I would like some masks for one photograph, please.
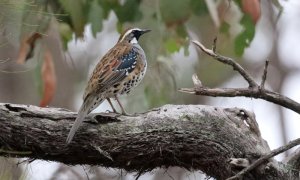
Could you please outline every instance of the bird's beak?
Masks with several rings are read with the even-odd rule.
[[[141,31],[142,33],[143,34],[144,34],[151,31],[150,29],[145,29]]]

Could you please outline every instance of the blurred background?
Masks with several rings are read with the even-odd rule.
[[[141,84],[129,95],[121,98],[126,110],[131,113],[141,112],[167,104],[201,104],[228,107],[240,107],[254,112],[264,138],[272,150],[300,136],[300,124],[299,115],[282,107],[260,100],[239,97],[233,98],[211,98],[180,93],[176,90],[185,87],[193,87],[191,77],[195,72],[206,87],[247,87],[247,83],[230,67],[215,61],[197,49],[189,40],[198,40],[208,47],[212,46],[214,38],[218,37],[217,51],[221,54],[235,59],[260,82],[265,60],[270,60],[266,87],[300,102],[299,63],[300,21],[300,1],[296,0],[190,0],[181,1],[165,0],[59,0],[0,0],[0,103],[31,104],[41,106],[61,107],[77,111],[82,102],[83,92],[90,74],[95,65],[108,50],[113,47],[122,31],[129,27],[149,28],[152,32],[142,37],[140,43],[146,53],[148,61],[148,69],[145,77]],[[0,179],[66,180],[71,179],[118,179],[127,180],[134,179],[134,175],[123,170],[86,166],[67,166],[59,163],[36,160],[30,163],[24,159],[0,158]],[[157,169],[140,177],[143,180],[174,179],[194,179],[209,178],[200,172],[189,172],[183,169],[175,167],[167,169]],[[110,109],[106,101],[93,112],[102,112]],[[279,160],[288,155],[289,151],[276,157]]]

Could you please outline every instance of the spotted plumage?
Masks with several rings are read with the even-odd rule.
[[[105,54],[96,66],[89,80],[83,96],[83,103],[78,113],[78,115],[73,126],[69,133],[67,140],[67,143],[70,143],[77,130],[82,123],[86,115],[88,114],[98,106],[106,99],[107,99],[112,108],[115,113],[116,111],[109,98],[115,98],[120,106],[123,114],[127,114],[126,113],[118,98],[119,95],[131,93],[129,92],[140,83],[144,76],[147,68],[147,63],[145,54],[143,50],[138,43],[138,40],[141,35],[150,31],[137,28],[133,28],[125,31],[120,37],[117,44]]]
[[[132,48],[129,52],[121,57],[121,62],[120,66],[114,71],[123,71],[125,70],[127,75],[132,72],[135,68],[137,62],[138,52],[133,49],[135,48]]]

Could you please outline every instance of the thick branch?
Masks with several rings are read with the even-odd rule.
[[[110,114],[90,115],[69,146],[64,141],[77,114],[61,109],[8,104],[0,104],[0,152],[1,156],[20,157],[27,157],[33,159],[39,159],[62,162],[66,164],[81,164],[100,165],[106,167],[118,168],[133,172],[146,172],[161,167],[177,166],[192,170],[201,170],[210,176],[220,179],[226,179],[238,172],[235,168],[230,166],[229,159],[234,158],[247,158],[250,162],[268,153],[268,148],[257,129],[254,117],[250,112],[238,108],[226,109],[197,105],[167,105],[143,114],[139,114],[135,117],[121,116]],[[245,176],[248,179],[278,179],[291,176],[282,170],[277,168],[277,161],[271,161],[275,170],[267,174],[263,171],[256,170]]]

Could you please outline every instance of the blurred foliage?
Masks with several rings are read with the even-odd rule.
[[[254,37],[255,33],[255,28],[253,25],[253,23],[250,16],[248,14],[244,14],[240,22],[240,23],[243,27],[243,29],[241,33],[235,38],[235,53],[240,56],[243,55],[245,48],[249,46]]]
[[[224,51],[228,54],[235,52],[233,55],[242,56],[245,49],[249,46],[255,35],[255,25],[260,16],[260,0],[255,0],[251,1],[239,0],[234,1],[224,0],[214,1],[192,0],[172,1],[174,0],[154,0],[152,1],[132,0],[28,0],[8,0],[0,2],[1,10],[0,17],[0,25],[6,29],[6,31],[11,31],[21,43],[28,34],[37,33],[44,35],[53,27],[57,27],[62,41],[64,50],[67,50],[69,42],[73,39],[83,38],[84,29],[88,25],[90,25],[93,36],[102,31],[103,25],[103,21],[106,20],[111,12],[115,13],[118,21],[116,26],[119,32],[130,26],[134,26],[152,29],[152,33],[141,40],[149,61],[149,68],[143,88],[148,108],[167,103],[172,99],[172,103],[184,103],[184,101],[197,102],[194,98],[187,100],[183,98],[183,95],[177,95],[176,90],[178,84],[191,84],[190,75],[194,72],[182,73],[190,77],[179,75],[178,71],[182,67],[172,61],[171,56],[182,50],[187,57],[189,54],[188,49],[190,45],[189,39],[192,34],[194,38],[201,38],[204,44],[211,43],[216,35],[219,38],[218,51]],[[231,76],[228,70],[210,62],[203,62],[193,65],[194,69],[189,69],[186,71],[195,71],[201,74],[205,77],[204,81],[209,81],[216,85],[225,81]],[[30,53],[34,52],[35,47],[46,46],[38,44],[39,39],[30,44],[31,49]],[[237,22],[233,22],[232,14],[242,17]],[[237,23],[241,30],[232,33],[232,29]],[[280,8],[279,0],[273,0],[275,7]],[[236,13],[228,13],[234,11]]]

